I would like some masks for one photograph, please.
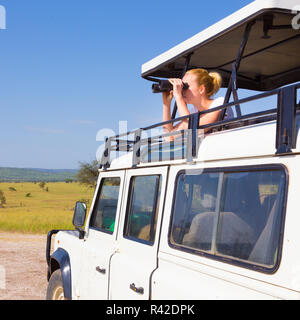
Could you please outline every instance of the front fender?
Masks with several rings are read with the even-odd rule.
[[[52,255],[50,259],[49,270],[48,277],[50,278],[51,274],[57,269],[61,269],[62,278],[64,293],[65,297],[69,300],[73,299],[72,298],[71,274],[71,268],[70,259],[69,255],[67,251],[61,248],[58,248]]]

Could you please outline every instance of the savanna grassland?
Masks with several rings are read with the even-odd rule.
[[[70,183],[62,182],[48,182],[44,186],[39,183],[23,182],[18,183],[0,183],[0,188],[5,196],[6,202],[0,209],[0,230],[26,233],[41,234],[46,233],[52,229],[75,229],[72,225],[72,219],[76,201],[82,201],[87,202],[88,210],[91,204],[94,190],[75,182]]]

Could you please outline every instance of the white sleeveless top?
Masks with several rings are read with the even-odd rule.
[[[209,109],[211,109],[220,106],[224,104],[224,97],[220,97],[216,99],[212,102],[212,103]],[[229,107],[228,109],[227,107],[226,113],[224,119],[224,120],[228,120],[234,118],[234,115],[231,107]],[[191,109],[191,113],[195,113],[199,112],[199,110],[193,106]]]

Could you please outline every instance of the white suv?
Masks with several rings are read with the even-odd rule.
[[[187,69],[201,67],[221,73],[227,90],[224,105],[213,110],[222,109],[222,116],[217,123],[199,127],[199,114],[189,115],[189,130],[177,132],[174,141],[168,142],[162,131],[154,137],[149,134],[152,129],[163,127],[161,123],[107,139],[93,201],[87,219],[85,205],[77,202],[73,221],[76,231],[51,230],[47,236],[48,285],[47,299],[111,299],[116,300],[163,299],[300,299],[300,243],[298,198],[300,187],[300,140],[298,136],[300,129],[299,85],[300,77],[300,31],[291,23],[299,12],[293,11],[298,1],[285,0],[254,2],[225,19],[143,65],[142,76],[159,87],[162,78],[181,77]],[[238,88],[260,92],[238,100]],[[229,106],[235,110],[235,118],[223,121],[224,113]],[[54,252],[50,255],[51,239],[55,233]],[[126,153],[112,161],[113,152]],[[204,128],[210,128],[210,132],[201,137]]]

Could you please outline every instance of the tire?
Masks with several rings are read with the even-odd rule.
[[[46,300],[67,300],[64,295],[64,291],[63,287],[61,271],[60,269],[57,269],[50,277],[47,289]]]

